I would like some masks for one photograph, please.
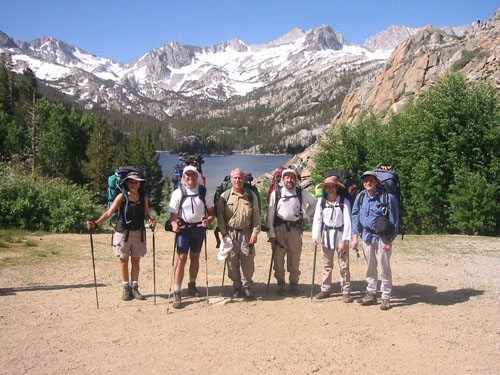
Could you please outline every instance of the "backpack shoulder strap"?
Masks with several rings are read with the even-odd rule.
[[[256,193],[252,194],[252,190],[250,188],[246,187],[245,188],[245,192],[248,196],[251,204],[253,208],[254,201],[253,203],[253,195],[255,195],[257,199]]]
[[[205,186],[203,185],[199,185],[198,188],[198,195],[200,199],[203,203],[205,208],[205,212],[207,212],[206,197],[206,192],[207,190]]]
[[[381,198],[382,212],[384,216],[389,216],[390,208],[388,192],[388,191],[384,186],[382,196]]]
[[[321,196],[320,206],[321,210],[324,210],[326,206],[326,199],[324,195]]]
[[[303,195],[302,197],[303,191],[304,190],[300,187],[298,186],[296,187],[297,197],[299,201],[299,210],[303,209],[302,208],[302,201]]]
[[[274,211],[276,216],[276,214],[277,206],[280,199],[281,199],[282,188],[279,184],[277,187],[276,185],[275,191],[274,189],[275,194]]]
[[[228,201],[231,190],[232,189],[227,189],[221,194],[221,198],[223,198],[224,202],[228,203],[226,202]]]
[[[364,189],[360,194],[360,196],[358,202],[359,208],[361,208],[366,192]]]

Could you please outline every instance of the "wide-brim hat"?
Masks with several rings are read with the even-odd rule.
[[[335,185],[342,188],[346,188],[345,187],[335,176],[331,176],[324,179],[323,183],[319,184],[318,188],[323,189],[327,186],[330,185]]]
[[[142,182],[143,181],[145,181],[145,179],[140,176],[137,172],[131,172],[127,174],[123,181],[125,182],[128,179],[130,179]]]
[[[376,172],[369,170],[370,171],[366,171],[362,174],[361,179],[362,181],[364,178],[365,177],[370,176],[374,177],[379,183],[379,180]]]
[[[196,172],[196,173],[198,177],[197,181],[198,185],[204,184],[203,183],[202,177],[197,168],[193,166],[186,166],[183,170],[183,171],[182,175],[186,174],[187,171],[191,171]],[[181,184],[185,185],[185,181],[182,177]]]

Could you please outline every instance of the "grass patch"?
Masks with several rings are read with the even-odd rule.
[[[0,261],[0,269],[12,267],[22,267],[39,264],[41,262],[54,261],[61,258],[65,244],[61,244],[57,240],[47,240],[47,232],[31,232],[18,230],[0,229],[0,250],[3,256]],[[59,249],[58,245],[62,246]]]

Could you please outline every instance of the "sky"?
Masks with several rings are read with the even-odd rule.
[[[328,25],[343,34],[349,44],[363,44],[365,40],[392,25],[402,25],[410,27],[418,27],[430,24],[436,26],[459,26],[480,20],[489,19],[500,7],[499,0],[280,0],[222,1],[180,0],[28,0],[19,1],[0,0],[0,30],[9,36],[22,41],[30,41],[46,35],[78,47],[92,54],[127,63],[134,61],[152,49],[174,40],[180,44],[204,47],[238,38],[248,45],[266,43],[283,35],[295,27],[306,30]]]

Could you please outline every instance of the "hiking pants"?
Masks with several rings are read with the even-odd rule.
[[[302,232],[300,228],[295,227],[291,227],[289,232],[285,223],[274,227],[277,242],[274,251],[274,275],[277,281],[285,281],[285,254],[287,257],[287,269],[290,274],[289,277],[289,282],[293,284],[298,284],[300,273],[299,266],[302,247]]]
[[[227,259],[228,273],[229,278],[233,281],[233,285],[235,289],[240,289],[243,287],[250,287],[253,282],[254,264],[255,248],[253,244],[248,244],[252,233],[252,227],[243,230],[229,229],[228,231],[233,243],[233,247]],[[241,273],[240,270],[240,265],[241,267]]]
[[[338,261],[340,272],[340,282],[341,290],[343,294],[350,294],[351,290],[350,278],[349,261],[349,246],[345,246],[347,247],[342,256],[337,250],[329,249],[326,247],[322,247],[322,257],[323,267],[322,280],[321,291],[328,292],[331,290],[332,273],[334,266],[334,257],[336,253]]]
[[[366,273],[367,291],[376,295],[377,289],[377,267],[380,267],[381,291],[382,299],[387,299],[391,297],[392,289],[392,274],[390,266],[390,259],[392,251],[383,251],[384,243],[382,239],[379,238],[372,244],[362,241],[363,250],[368,267]]]

